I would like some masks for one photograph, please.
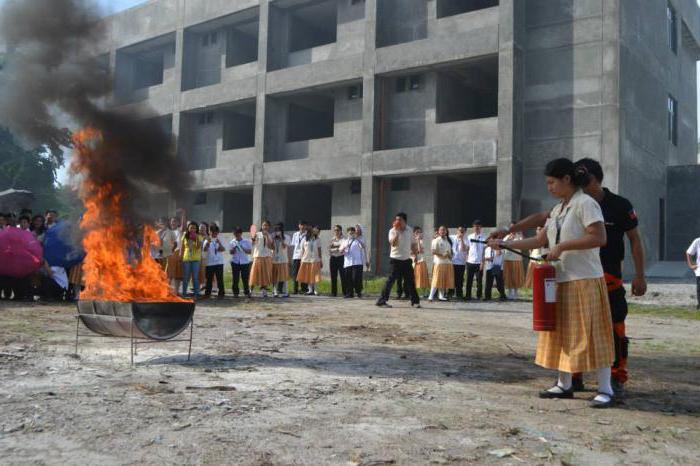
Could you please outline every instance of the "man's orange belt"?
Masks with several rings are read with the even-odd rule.
[[[623,286],[623,280],[609,273],[605,273],[604,275],[607,288],[608,292],[615,291]]]

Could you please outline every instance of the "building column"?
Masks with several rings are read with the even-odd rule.
[[[252,222],[256,224],[260,223],[264,214],[263,202],[264,190],[264,165],[265,143],[266,99],[266,79],[268,48],[269,14],[269,0],[260,0],[259,15],[258,54],[258,80],[256,98],[256,112],[255,145],[256,160],[253,169],[253,215]]]

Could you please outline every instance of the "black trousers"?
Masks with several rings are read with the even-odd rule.
[[[409,293],[405,290],[403,276],[402,278],[401,276],[397,278],[396,283],[397,299],[400,299],[405,296],[407,297]]]
[[[330,268],[331,290],[331,295],[335,297],[337,294],[338,277],[340,280],[342,296],[346,295],[346,280],[344,266],[344,256],[330,256]]]
[[[463,295],[464,289],[463,291],[464,285],[464,280],[466,265],[457,265],[453,264],[454,276],[455,292],[456,298],[463,298],[464,294]]]
[[[497,289],[499,293],[501,298],[505,298],[505,294],[503,272],[502,268],[499,266],[495,266],[486,272],[485,299],[489,301],[492,297],[492,291],[494,280],[495,280]]]
[[[233,294],[236,298],[239,294],[239,280],[242,280],[243,284],[244,294],[246,295],[250,295],[249,284],[249,279],[251,264],[239,264],[231,263],[232,271],[232,286]]]
[[[47,276],[42,276],[41,281],[41,290],[40,294],[42,300],[49,301],[63,301],[65,297],[66,290],[62,288],[51,278]]]
[[[7,276],[0,276],[0,298],[9,299],[12,297],[12,278]]]
[[[344,273],[346,281],[346,285],[345,287],[346,291],[344,295],[348,297],[353,297],[354,295],[361,296],[363,288],[363,265],[356,265],[354,266],[347,267],[344,269]]]
[[[467,271],[466,298],[471,300],[472,294],[472,289],[474,280],[476,277],[477,295],[477,299],[481,299],[482,295],[482,272],[480,269],[480,264],[467,263],[466,267]]]
[[[386,303],[389,299],[393,285],[400,277],[403,281],[403,291],[411,300],[411,304],[419,304],[420,301],[415,287],[414,272],[411,259],[404,260],[390,259],[390,274],[385,283],[380,297],[376,303],[380,305]]]
[[[292,267],[291,274],[293,281],[293,290],[294,294],[298,294],[301,287],[301,293],[305,293],[309,290],[307,284],[302,283],[300,288],[299,285],[300,285],[296,278],[297,278],[298,273],[301,266],[301,259],[293,259],[292,263]]]
[[[698,303],[697,305],[699,310],[700,308],[700,277],[696,277],[696,283],[697,283],[696,287],[697,299]]]
[[[206,278],[206,282],[205,295],[207,296],[211,295],[213,284],[213,277],[216,276],[218,291],[218,296],[224,296],[225,294],[223,274],[223,264],[219,265],[206,266],[205,273]]]

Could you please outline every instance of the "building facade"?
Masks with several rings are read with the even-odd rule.
[[[283,0],[154,0],[105,19],[109,29],[109,63],[115,77],[113,104],[127,112],[148,104],[178,140],[178,154],[190,167],[196,180],[188,207],[191,218],[217,221],[226,231],[265,219],[284,222],[292,230],[300,217],[328,229],[333,225],[363,224],[374,248],[373,266],[380,271],[385,265],[386,231],[396,210],[406,211],[411,224],[424,226],[468,224],[477,217],[488,226],[505,225],[510,219],[551,207],[541,172],[547,161],[556,157],[590,157],[600,160],[606,172],[606,185],[632,199],[637,206],[651,260],[664,259],[667,237],[667,167],[697,164],[696,62],[700,57],[700,15],[695,0]],[[152,212],[162,214],[175,210],[167,195],[154,196]]]

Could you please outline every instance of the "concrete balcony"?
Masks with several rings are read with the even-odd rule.
[[[217,105],[223,102],[233,102],[255,98],[257,93],[258,81],[257,74],[251,70],[257,64],[253,63],[227,69],[230,73],[227,72],[223,74],[221,83],[182,92],[180,98],[180,106],[182,111],[185,111]]]
[[[276,94],[293,91],[299,89],[341,83],[347,81],[362,79],[363,57],[360,53],[335,59],[331,59],[278,70],[267,73],[267,89],[269,94]]]
[[[273,162],[266,162],[263,166],[263,184],[281,184],[307,182],[318,182],[330,180],[337,180],[351,178],[359,178],[361,174],[361,156],[359,154],[340,157],[324,157],[314,158],[313,163],[301,164],[296,160]]]

